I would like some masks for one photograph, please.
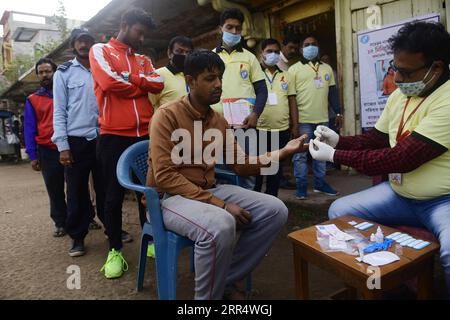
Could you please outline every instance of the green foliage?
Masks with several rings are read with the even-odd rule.
[[[4,73],[4,75],[8,81],[13,82],[17,81],[18,78],[24,73],[33,67],[35,62],[35,58],[31,55],[19,55],[14,58],[12,62],[7,68]]]
[[[34,47],[34,56],[36,61],[41,58],[47,55],[59,46],[62,43],[58,40],[52,40],[44,44],[36,43]]]
[[[11,84],[8,80],[4,75],[0,75],[0,96]]]
[[[56,17],[56,23],[60,32],[61,36],[61,41],[63,41],[69,36],[69,32],[67,24],[67,16],[66,11],[63,0],[58,0],[58,4],[55,19]]]

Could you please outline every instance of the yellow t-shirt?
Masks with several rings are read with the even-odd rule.
[[[297,103],[299,111],[299,123],[310,123],[315,124],[329,122],[328,109],[329,102],[328,101],[329,87],[335,85],[334,73],[331,67],[324,62],[314,66],[311,62],[308,64],[304,64],[300,61],[289,68],[289,71],[294,79],[297,95]],[[317,70],[318,76],[318,80],[315,79],[317,75],[315,70]]]
[[[403,132],[415,132],[443,146],[450,150],[450,134],[449,128],[450,120],[450,81],[447,82],[426,98],[423,103],[412,117],[405,125]],[[442,155],[428,162],[411,172],[402,174],[402,185],[399,185],[391,183],[393,190],[400,195],[407,198],[419,200],[428,200],[437,197],[450,194],[450,151],[447,151]],[[390,144],[393,148],[397,143],[396,138],[404,108],[407,102],[407,98],[398,88],[389,98],[386,106],[379,120],[376,125],[376,129],[384,133],[389,134]],[[411,113],[424,98],[419,97],[412,97],[405,113],[404,121],[406,121]]]
[[[162,105],[166,103],[174,101],[181,97],[182,97],[188,94],[184,73],[180,72],[181,73],[173,74],[166,66],[155,71],[164,78],[164,88],[162,92],[158,94],[149,94],[149,98],[154,108],[157,108]]]
[[[245,99],[250,105],[254,106],[256,97],[253,84],[258,81],[264,80],[265,76],[257,59],[251,52],[243,48],[242,51],[235,50],[230,54],[225,50],[220,51],[218,54],[224,62],[226,67],[223,77],[222,84],[222,93],[221,102],[212,106],[213,109],[223,115],[223,106],[222,104],[224,99]],[[215,48],[213,51],[218,52]]]
[[[288,97],[296,94],[295,87],[288,72],[284,72],[280,70],[276,71],[273,75],[268,69],[265,70],[266,76],[266,83],[269,94],[269,98],[264,110],[258,120],[257,130],[274,131],[283,131],[289,129],[290,123],[290,111]],[[276,105],[271,105],[275,101],[271,101],[270,96],[272,93],[276,95]]]

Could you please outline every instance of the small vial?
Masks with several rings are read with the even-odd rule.
[[[397,243],[395,246],[395,253],[398,257],[399,256],[403,255],[403,247],[399,244]]]
[[[382,243],[384,240],[384,235],[380,227],[378,227],[375,235],[375,239],[377,243]]]

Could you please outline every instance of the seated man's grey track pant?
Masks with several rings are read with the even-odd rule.
[[[177,196],[165,199],[162,203],[163,218],[166,228],[190,239],[195,242],[195,299],[200,300],[222,299],[225,287],[245,278],[260,262],[272,245],[287,220],[288,210],[282,201],[272,196],[252,191],[231,185],[222,185],[208,191],[228,203],[233,203],[250,212],[253,218],[251,223],[240,234],[239,240],[235,244],[236,230],[235,218],[225,210],[215,206]]]

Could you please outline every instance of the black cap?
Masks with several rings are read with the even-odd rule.
[[[72,30],[70,39],[70,43],[72,47],[73,47],[76,40],[83,36],[87,36],[91,38],[91,39],[95,41],[95,38],[91,35],[87,29],[83,28],[76,28]]]

